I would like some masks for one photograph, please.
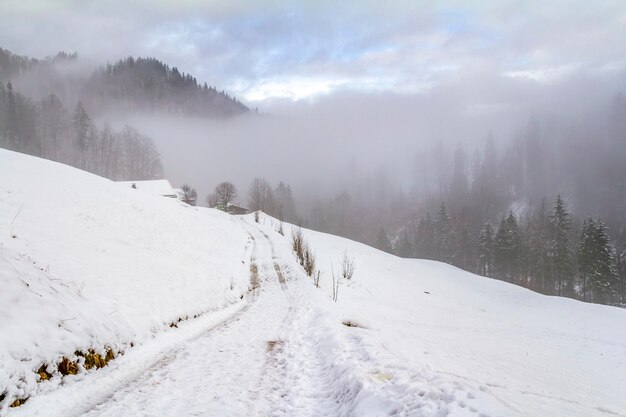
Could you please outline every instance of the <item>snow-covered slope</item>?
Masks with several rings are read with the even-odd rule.
[[[241,262],[247,258],[248,236],[228,215],[215,210],[191,207],[172,199],[149,195],[121,187],[110,181],[64,165],[0,149],[0,393],[12,398],[30,396],[37,388],[35,371],[44,363],[56,364],[62,356],[89,349],[121,351],[169,328],[170,323],[238,302],[248,287],[248,266]]]
[[[423,394],[424,402],[417,401],[415,415],[550,416],[626,416],[626,310],[584,303],[564,298],[544,296],[507,283],[477,276],[440,262],[399,258],[358,243],[331,235],[305,230],[304,234],[317,258],[317,266],[321,271],[321,290],[330,297],[332,285],[331,262],[337,274],[344,250],[354,261],[355,272],[352,281],[341,280],[335,314],[343,321],[349,321],[362,327],[349,328],[345,351],[354,351],[367,360],[361,361],[364,373],[389,379],[387,391],[400,404],[416,390]],[[387,413],[394,408],[391,400]]]
[[[342,416],[585,416],[626,416],[626,312],[621,309],[544,296],[509,284],[477,276],[437,262],[401,259],[352,241],[312,231],[304,231],[321,271],[321,288],[316,288],[295,260],[290,247],[290,226],[285,225],[286,237],[276,232],[277,221],[264,215],[257,224],[252,216],[237,217],[122,188],[107,180],[58,164],[0,149],[0,395],[0,415],[6,414],[9,400],[31,396],[29,402],[7,414],[19,416],[225,415]],[[90,348],[127,352],[103,370],[37,383],[39,366]],[[355,272],[351,281],[341,279],[337,303],[331,301],[332,264],[337,272],[344,251],[354,260]],[[210,312],[170,330],[169,323],[206,312]],[[258,288],[249,293],[250,278],[257,276]]]

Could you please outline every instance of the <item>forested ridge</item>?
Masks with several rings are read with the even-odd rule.
[[[439,260],[478,274],[514,283],[546,294],[572,297],[591,302],[617,304],[626,302],[626,152],[626,97],[617,93],[608,103],[605,110],[599,110],[592,121],[533,116],[514,138],[497,138],[488,134],[483,146],[475,149],[459,146],[455,149],[440,143],[415,155],[412,186],[401,186],[382,168],[367,169],[346,182],[334,197],[320,198],[302,222],[312,228],[358,240],[403,257]]]
[[[93,114],[114,111],[154,112],[210,118],[225,118],[247,113],[249,109],[236,98],[206,83],[199,83],[196,78],[154,58],[142,58],[128,57],[91,69],[81,62],[76,54],[61,52],[55,56],[43,59],[37,59],[16,55],[7,50],[0,48],[0,83],[12,82],[14,88],[30,98],[39,99],[53,93],[69,108],[79,101]]]
[[[152,58],[135,58],[129,57],[85,73],[77,63],[77,55],[62,52],[51,58],[39,59],[19,56],[0,48],[0,147],[65,163],[116,180],[136,180],[162,178],[163,170],[159,154],[150,138],[129,126],[115,132],[106,121],[99,127],[94,120],[115,117],[116,112],[151,112],[215,118],[225,118],[248,112],[248,108],[231,96],[206,84],[200,85],[195,78]]]

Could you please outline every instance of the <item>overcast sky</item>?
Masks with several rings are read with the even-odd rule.
[[[617,92],[626,93],[626,0],[541,1],[361,1],[147,0],[0,0],[0,46],[21,55],[44,58],[60,51],[77,52],[84,62],[99,65],[131,55],[155,57],[241,99],[246,104],[259,109],[266,117],[218,122],[181,120],[130,115],[109,120],[120,128],[127,122],[153,137],[162,155],[167,177],[175,184],[192,183],[204,195],[218,182],[228,178],[243,188],[255,176],[306,184],[306,193],[354,174],[354,165],[372,171],[383,165],[397,182],[410,185],[415,179],[416,153],[442,141],[450,150],[461,146],[469,152],[482,146],[491,131],[501,148],[527,126],[528,120],[536,115],[604,123],[608,103]]]
[[[626,69],[626,3],[622,0],[544,1],[395,1],[391,2],[347,1],[305,1],[161,0],[122,1],[50,0],[1,0],[0,5],[0,45],[19,54],[42,57],[64,50],[99,62],[127,56],[154,56],[219,88],[223,88],[253,105],[277,99],[301,100],[347,91],[408,94],[423,92],[477,75],[493,79],[529,79],[539,83],[554,83],[577,77],[612,77]]]

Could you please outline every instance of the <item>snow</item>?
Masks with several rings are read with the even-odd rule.
[[[134,189],[144,193],[146,193],[157,196],[176,197],[183,191],[180,189],[174,189],[167,179],[163,179],[161,180],[153,180],[131,181],[121,181],[117,182],[121,187]]]
[[[626,312],[622,309],[545,296],[509,284],[477,276],[438,262],[402,259],[340,237],[304,230],[321,272],[321,288],[316,288],[292,255],[289,238],[292,226],[284,224],[285,237],[276,232],[278,221],[267,216],[229,216],[216,210],[191,207],[175,200],[144,194],[65,166],[0,150],[0,392],[6,391],[10,397],[29,396],[28,403],[10,410],[5,399],[0,416],[151,416],[174,415],[237,416],[626,416]],[[103,369],[37,383],[35,371],[43,361],[51,363],[78,349],[106,347],[126,351]],[[331,261],[336,273],[344,250],[354,259],[355,271],[352,281],[341,280],[337,303],[331,300]],[[171,329],[168,323],[205,312]],[[255,277],[259,287],[248,292]]]
[[[317,267],[322,270],[321,287],[329,298],[331,293],[331,261],[337,271],[343,252],[354,258],[355,272],[352,282],[342,281],[336,308],[341,319],[358,323],[364,327],[347,329],[353,342],[366,352],[367,362],[380,362],[369,373],[381,372],[389,377],[389,384],[399,391],[425,390],[425,396],[441,394],[438,410],[417,415],[462,415],[467,410],[478,409],[483,415],[520,416],[583,416],[626,415],[626,311],[617,308],[583,303],[565,298],[549,297],[503,282],[477,276],[438,262],[399,258],[352,241],[313,231],[305,231],[306,237],[317,256]]]
[[[248,286],[247,266],[242,263],[249,248],[248,235],[225,214],[214,210],[191,207],[172,199],[144,194],[102,178],[59,164],[0,149],[0,344],[0,393],[7,391],[10,397],[31,396],[47,384],[36,384],[37,375],[33,372],[43,363],[57,363],[61,357],[79,350],[112,348],[117,351],[142,343],[180,318],[217,310],[240,301]]]

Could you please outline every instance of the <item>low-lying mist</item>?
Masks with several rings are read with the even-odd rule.
[[[161,154],[166,176],[176,187],[186,182],[198,190],[201,205],[217,183],[226,180],[233,182],[239,190],[237,201],[245,205],[247,187],[253,178],[262,177],[275,184],[282,180],[292,186],[300,214],[306,218],[312,200],[351,188],[358,179],[383,172],[389,183],[408,192],[415,187],[421,168],[434,161],[420,159],[439,143],[451,152],[457,148],[463,149],[470,160],[475,149],[482,149],[488,136],[492,136],[498,149],[502,150],[510,140],[524,132],[531,119],[539,119],[546,123],[559,126],[574,124],[605,128],[607,107],[625,78],[610,76],[574,77],[565,82],[550,84],[526,79],[470,77],[418,94],[373,94],[343,92],[302,101],[278,100],[261,103],[260,112],[225,120],[211,120],[196,118],[139,114],[106,117],[116,125],[130,124],[152,138]]]

